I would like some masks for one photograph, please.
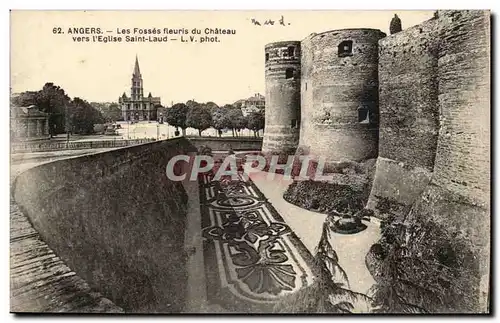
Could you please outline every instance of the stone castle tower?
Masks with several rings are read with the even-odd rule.
[[[343,160],[358,161],[377,158],[370,195],[365,208],[373,210],[377,218],[380,203],[389,198],[397,202],[390,213],[407,220],[414,218],[429,220],[452,235],[456,233],[472,247],[466,274],[479,281],[468,293],[478,300],[476,306],[484,312],[488,306],[491,210],[490,140],[491,104],[490,92],[491,88],[491,12],[482,10],[443,10],[429,20],[386,37],[379,29],[352,29],[334,30],[309,36],[301,42],[274,43],[266,45],[266,125],[263,151],[293,147],[298,132],[291,130],[290,118],[301,118],[298,147],[301,153],[326,158],[327,163]],[[292,43],[300,44],[301,58],[280,56]],[[289,71],[295,68],[301,73],[291,81]]]
[[[265,108],[265,132],[263,143],[262,151],[267,153],[294,152],[297,147],[299,138],[300,116],[300,107],[301,53],[301,43],[298,41],[284,41],[265,45],[265,77],[266,83]]]
[[[143,81],[139,66],[138,57],[136,56],[134,69],[131,81],[131,96],[129,97],[124,93],[119,99],[119,103],[121,106],[123,118],[126,121],[134,120],[136,121],[149,120],[147,121],[156,119],[156,110],[157,106],[161,105],[161,99],[158,97],[153,97],[151,93],[146,97],[144,98]]]
[[[322,157],[328,162],[336,162],[344,159],[358,161],[376,157],[378,146],[378,41],[387,35],[379,30],[371,29],[345,29],[328,31],[323,33],[310,35],[302,43],[301,116],[300,140],[299,145],[302,151],[317,158]]]
[[[266,153],[293,153],[299,148],[302,153],[325,158],[329,163],[345,159],[357,161],[377,157],[378,141],[378,41],[387,35],[379,30],[369,29],[347,29],[330,31],[319,34],[313,34],[302,41],[284,41],[267,44],[265,48],[266,106],[265,130],[262,151]]]

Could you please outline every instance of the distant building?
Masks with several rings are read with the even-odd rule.
[[[126,97],[125,91],[119,99],[119,104],[121,105],[123,120],[127,121],[132,120],[140,121],[143,120],[151,120],[156,119],[156,106],[161,105],[161,101],[160,97],[153,97],[150,92],[147,97],[144,97],[143,90],[143,80],[141,75],[137,55],[134,70],[132,77],[131,97]]]
[[[40,139],[47,139],[50,137],[49,130],[49,118],[48,114],[41,111],[34,105],[26,107],[19,107],[11,106],[10,110],[11,130],[11,141],[20,141]]]
[[[256,93],[255,95],[249,98],[240,100],[236,102],[235,101],[235,105],[240,105],[244,116],[245,116],[252,112],[257,111],[258,111],[265,108],[265,98],[262,94]]]

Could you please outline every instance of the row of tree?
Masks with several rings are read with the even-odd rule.
[[[34,105],[49,115],[49,129],[51,136],[68,132],[82,134],[93,134],[94,125],[123,119],[122,118],[120,106],[116,103],[90,103],[83,99],[76,97],[71,99],[63,89],[53,83],[46,83],[41,90],[24,92],[13,98],[11,103],[15,106],[27,106]],[[237,137],[242,129],[248,128],[254,132],[254,136],[258,136],[258,131],[264,129],[264,110],[255,111],[245,116],[239,106],[227,104],[223,106],[219,106],[213,102],[201,103],[190,100],[185,103],[178,103],[165,110],[164,120],[171,125],[181,129],[184,136],[186,128],[190,127],[198,130],[200,135],[202,131],[212,127],[217,130],[220,137],[224,130],[231,130],[233,135]]]
[[[213,102],[201,103],[191,100],[184,103],[175,103],[172,107],[165,110],[165,121],[178,129],[182,130],[183,135],[185,135],[186,129],[190,127],[198,130],[200,137],[202,131],[212,127],[218,131],[219,138],[224,130],[231,130],[234,137],[239,135],[241,130],[246,128],[254,131],[254,136],[258,136],[258,131],[264,129],[265,122],[263,109],[249,113],[247,116],[244,116],[241,108],[228,104],[223,106],[219,106]]]
[[[29,91],[20,93],[20,95],[13,97],[11,103],[15,106],[27,106],[34,105],[38,107],[40,111],[47,113],[49,117],[49,131],[51,136],[68,132],[82,134],[89,134],[93,133],[93,124],[104,123],[105,119],[100,111],[93,106],[87,101],[77,97],[71,99],[62,88],[52,83],[46,83],[40,91]]]

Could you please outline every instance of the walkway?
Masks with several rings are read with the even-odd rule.
[[[14,165],[23,164],[29,162],[45,162],[57,160],[64,158],[81,156],[84,155],[98,153],[123,148],[122,146],[118,148],[107,148],[68,150],[58,151],[36,152],[16,153],[10,154],[10,158],[11,164],[16,164]]]
[[[10,311],[14,313],[34,313],[43,312],[48,313],[61,312],[84,313],[124,313],[122,309],[96,291],[92,290],[87,283],[73,272],[49,247],[41,238],[28,219],[19,209],[11,197],[10,206]],[[11,165],[11,183],[20,172],[42,163],[32,162],[18,165]]]
[[[21,213],[16,204],[11,199],[10,224],[10,283],[11,287],[10,310],[15,313],[30,312],[66,312],[89,313],[122,313],[122,310],[100,294],[92,290],[84,280],[79,277],[69,268],[64,263],[44,242],[25,216]]]
[[[262,172],[252,174],[252,178],[255,184],[269,200],[290,227],[297,235],[313,255],[321,235],[322,226],[326,216],[325,214],[309,211],[289,203],[283,199],[283,194],[292,181],[284,179],[283,175],[275,174],[274,180],[267,180],[268,173]],[[344,269],[348,276],[351,290],[361,293],[366,293],[375,282],[365,265],[365,257],[371,246],[379,240],[380,236],[380,231],[379,224],[374,222],[362,221],[367,225],[367,229],[357,234],[348,235],[332,233],[332,246],[336,251],[339,258],[339,265]]]

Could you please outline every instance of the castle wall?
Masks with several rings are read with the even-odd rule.
[[[490,166],[490,13],[486,11],[439,11],[440,28],[439,35],[441,41],[438,65],[440,126],[432,181],[414,207],[411,215],[429,218],[470,241],[470,247],[473,251],[477,260],[476,270],[481,278],[479,290],[470,290],[470,297],[480,299],[480,311],[486,311],[488,292],[490,250]]]
[[[266,81],[265,110],[265,128],[262,151],[269,153],[276,153],[286,151],[294,151],[297,147],[299,137],[300,117],[300,90],[301,68],[300,58],[301,54],[301,45],[299,41],[287,41],[283,42],[272,43],[265,46],[266,63],[265,77]],[[293,53],[289,53],[289,48],[293,48]]]
[[[176,138],[101,153],[47,163],[30,169],[18,176],[13,186],[13,194],[16,202],[45,241],[65,263],[94,288],[129,312],[179,312],[184,308],[187,279],[186,255],[184,251],[184,241],[187,195],[182,184],[168,179],[165,173],[167,162],[178,154],[186,154],[196,150],[186,138]]]
[[[319,34],[312,34],[302,42],[302,62],[303,74],[301,82],[301,129],[299,146],[306,153],[319,157],[324,157],[328,161],[337,161],[345,159],[359,161],[377,156],[378,139],[378,40],[386,35],[380,31],[371,29],[348,29],[330,31]],[[365,111],[369,111],[370,122],[366,124],[361,124],[359,108]],[[351,50],[344,55],[342,49],[345,41],[350,42]]]
[[[439,122],[437,72],[438,74],[438,24],[435,18],[421,24],[384,38],[379,41],[379,146],[379,154],[375,177],[367,207],[377,212],[377,206],[380,198],[391,198],[405,206],[410,206],[420,195],[430,180],[433,168],[437,142]]]

